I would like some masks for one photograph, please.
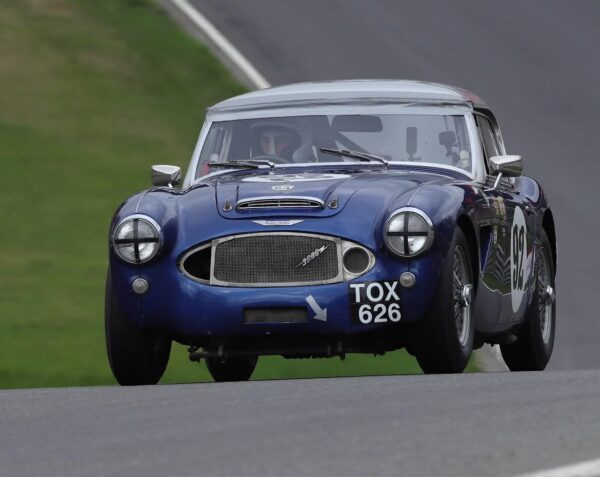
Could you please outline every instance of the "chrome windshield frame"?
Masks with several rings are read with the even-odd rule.
[[[389,105],[360,108],[360,112],[372,114],[423,114],[446,115],[461,115],[465,117],[471,150],[471,171],[448,165],[436,163],[401,161],[389,161],[390,166],[398,165],[415,167],[417,169],[422,167],[435,168],[457,172],[463,174],[476,182],[485,183],[486,171],[478,132],[472,107],[466,105],[426,106],[414,105],[403,107],[397,105],[393,108]],[[228,120],[247,119],[245,114],[243,118],[238,114],[227,115],[221,114],[209,114],[200,132],[183,184],[183,189],[207,179],[241,169],[225,169],[209,173],[201,177],[195,177],[203,147],[213,122],[219,122]],[[337,114],[357,114],[357,107],[338,107],[320,107],[308,109],[290,109],[286,108],[255,111],[247,118],[281,117],[302,115]],[[333,167],[341,165],[339,161],[332,162],[276,164],[274,170],[282,168]],[[269,170],[268,166],[259,166],[258,170],[264,169]],[[366,163],[357,163],[357,165],[365,167]],[[349,166],[351,162],[344,162],[344,166]]]

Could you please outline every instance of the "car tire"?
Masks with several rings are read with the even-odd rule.
[[[249,357],[243,356],[239,357],[217,358],[206,358],[206,364],[209,372],[216,382],[247,381],[249,380],[256,366],[258,360],[258,356]]]
[[[145,385],[155,385],[163,375],[169,360],[171,345],[171,340],[165,337],[158,330],[142,329],[134,325],[122,312],[118,304],[113,290],[110,271],[107,276],[105,300],[105,333],[108,358],[113,375],[119,384],[124,386]]]
[[[517,342],[505,345],[500,345],[501,352],[506,364],[511,371],[541,371],[545,368],[552,354],[554,342],[556,313],[555,292],[555,272],[550,243],[546,233],[542,229],[535,259],[535,278],[533,295],[525,314],[525,323],[517,335]]]
[[[415,353],[418,363],[425,374],[447,373],[459,373],[463,371],[468,363],[473,349],[474,337],[474,325],[472,311],[474,299],[474,281],[469,246],[461,229],[457,227],[450,245],[446,260],[442,264],[439,288],[430,310],[418,329],[417,342]]]

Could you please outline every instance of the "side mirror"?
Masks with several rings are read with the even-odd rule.
[[[491,175],[497,175],[501,174],[505,177],[517,177],[523,175],[523,164],[521,156],[517,155],[504,155],[500,156],[494,156],[490,158]]]
[[[167,165],[153,165],[151,169],[151,179],[152,185],[157,186],[165,186],[172,187],[181,183],[181,168],[177,166]]]
[[[500,156],[493,156],[489,159],[491,171],[490,170],[491,175],[497,176],[492,188],[487,190],[493,190],[497,188],[502,177],[520,177],[523,173],[523,165],[521,156],[517,155],[504,155]]]

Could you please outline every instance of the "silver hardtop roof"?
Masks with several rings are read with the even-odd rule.
[[[402,80],[344,80],[340,81],[312,82],[293,84],[259,90],[240,95],[220,102],[208,109],[208,114],[231,113],[237,111],[243,111],[315,105],[389,104],[394,103],[411,103],[427,105],[459,104],[477,108],[488,108],[484,101],[476,95],[466,90],[456,87],[442,84],[418,81]]]

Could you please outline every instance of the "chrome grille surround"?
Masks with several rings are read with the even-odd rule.
[[[187,277],[204,284],[228,287],[255,287],[300,286],[338,283],[355,278],[371,270],[375,263],[375,258],[371,251],[353,242],[345,241],[336,237],[307,233],[284,232],[242,234],[219,238],[194,248],[185,253],[179,262],[179,269]],[[211,246],[210,280],[199,278],[186,271],[185,263],[188,257]],[[360,247],[369,254],[370,260],[369,267],[359,274],[349,273],[343,266],[343,254],[349,247]],[[312,254],[314,256],[304,265],[300,264]],[[313,252],[326,247],[315,256]]]
[[[312,197],[280,196],[269,196],[267,197],[258,197],[250,199],[243,199],[238,202],[236,208],[238,211],[262,209],[280,209],[299,208],[324,209],[324,202],[320,199]]]

